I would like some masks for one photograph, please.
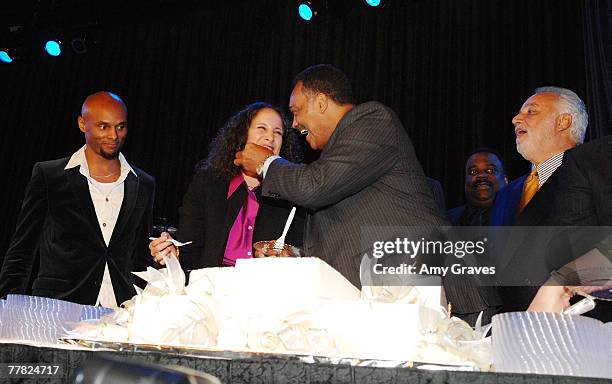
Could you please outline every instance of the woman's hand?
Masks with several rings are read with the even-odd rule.
[[[150,251],[151,255],[157,263],[161,265],[165,265],[163,257],[172,253],[178,257],[178,248],[173,245],[169,240],[173,239],[168,232],[162,232],[159,238],[152,240],[149,246]]]

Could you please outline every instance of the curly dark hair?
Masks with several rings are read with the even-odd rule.
[[[248,129],[252,121],[259,111],[266,108],[272,109],[280,115],[283,128],[283,140],[280,153],[280,156],[292,162],[302,162],[303,152],[296,130],[292,129],[285,113],[280,107],[264,102],[254,102],[229,118],[224,125],[217,133],[210,146],[208,157],[197,164],[195,171],[210,170],[217,176],[223,179],[230,179],[240,172],[241,168],[233,164],[236,153],[244,148],[247,138]]]

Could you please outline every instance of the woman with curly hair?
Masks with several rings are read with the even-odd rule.
[[[290,127],[282,111],[273,105],[263,102],[251,103],[229,119],[218,132],[211,145],[208,157],[199,163],[179,211],[179,230],[177,236],[180,240],[194,242],[180,249],[180,260],[182,267],[187,270],[208,267],[233,266],[238,258],[252,258],[253,243],[262,240],[273,240],[280,236],[292,206],[290,202],[261,196],[260,180],[257,175],[246,172],[233,163],[236,152],[242,150],[246,143],[254,143],[268,148],[274,153],[294,162],[300,162],[302,153],[296,131]],[[151,254],[157,262],[162,262],[163,256],[172,250],[176,255],[177,249],[167,240],[171,237],[166,233],[150,243]],[[285,242],[301,247],[304,222],[303,218],[298,211]]]

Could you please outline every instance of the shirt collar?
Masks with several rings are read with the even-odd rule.
[[[552,157],[537,165],[538,173],[538,177],[539,187],[541,187],[556,170],[562,163],[564,154],[564,152],[560,152]],[[536,165],[532,163],[532,172]]]
[[[78,166],[80,167],[80,171],[85,177],[90,177],[89,169],[85,155],[85,150],[87,146],[85,145],[72,155],[64,169],[66,170],[74,168]],[[121,175],[120,179],[124,179],[130,171],[136,176],[138,175],[129,164],[121,152],[118,157],[120,163],[121,171]]]
[[[243,177],[242,173],[238,173],[238,174],[234,176],[231,180],[229,184],[227,195],[227,199],[229,199],[234,193],[238,188],[238,187],[244,183],[245,183],[244,177]]]

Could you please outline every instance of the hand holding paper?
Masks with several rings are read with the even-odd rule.
[[[181,242],[174,239],[167,232],[163,232],[159,238],[151,237],[148,239],[152,240],[149,246],[150,251],[151,255],[157,263],[161,265],[165,265],[164,256],[168,256],[171,254],[178,255],[178,248],[182,246],[187,245],[192,243],[192,241],[185,242]]]

